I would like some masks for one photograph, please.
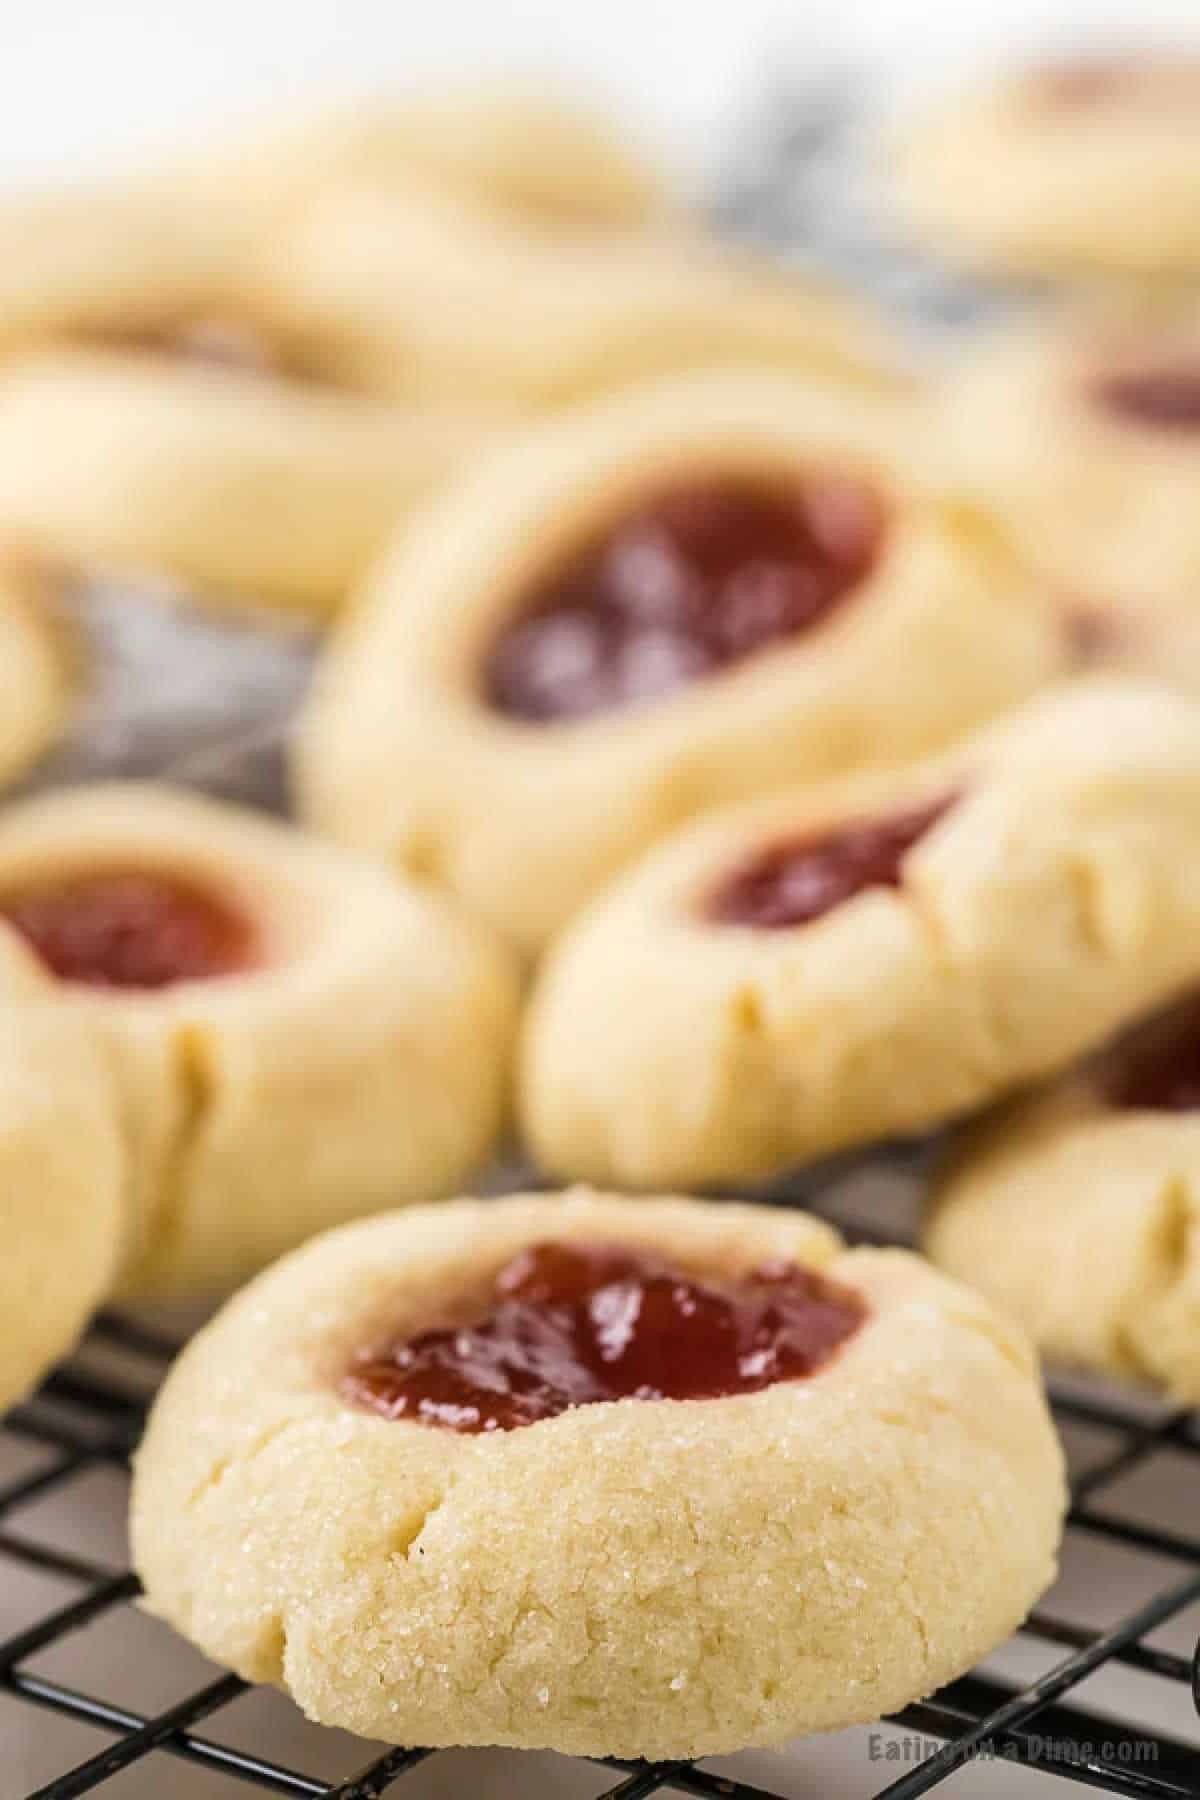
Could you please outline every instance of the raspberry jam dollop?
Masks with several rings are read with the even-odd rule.
[[[905,856],[949,809],[956,796],[946,797],[888,819],[852,823],[807,840],[773,843],[727,877],[708,898],[704,913],[711,922],[764,929],[783,929],[809,924],[869,888],[901,886]]]
[[[1183,434],[1200,431],[1200,361],[1185,364],[1111,373],[1094,382],[1092,393],[1095,404],[1122,421],[1160,432]]]
[[[1121,1108],[1179,1112],[1200,1109],[1200,992],[1192,992],[1163,1011],[1124,1034],[1101,1059],[1103,1091],[1111,1104]]]
[[[174,875],[135,869],[116,869],[63,876],[31,884],[0,897],[0,915],[23,936],[47,969],[62,980],[96,987],[147,990],[235,973],[251,965],[253,936],[248,921],[221,899]]]
[[[778,1382],[801,1379],[820,1369],[862,1324],[867,1310],[861,1296],[795,1264],[771,1262],[735,1280],[702,1281],[645,1251],[608,1246],[541,1243],[519,1253],[496,1275],[490,1291],[432,1330],[364,1353],[341,1378],[341,1393],[354,1404],[383,1415],[472,1434],[520,1428],[580,1406],[622,1399],[707,1399],[753,1392]]]
[[[725,479],[680,484],[657,494],[583,549],[500,632],[487,652],[482,673],[485,699],[495,711],[530,724],[569,720],[644,704],[817,627],[849,596],[875,565],[883,535],[883,509],[874,491],[852,478],[833,475],[792,483]]]

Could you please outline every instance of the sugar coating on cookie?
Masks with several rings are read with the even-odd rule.
[[[525,1024],[520,1082],[522,1128],[540,1163],[561,1175],[640,1187],[738,1182],[768,1176],[838,1148],[931,1127],[1022,1081],[1054,1070],[1168,993],[1193,971],[1197,897],[1189,873],[1199,848],[1200,714],[1192,703],[1150,686],[1098,678],[1040,698],[952,751],[909,767],[728,809],[674,836],[601,894],[555,945],[542,965]]]
[[[185,1350],[158,1399],[136,1467],[133,1548],[150,1607],[210,1655],[251,1679],[279,1682],[314,1719],[394,1742],[547,1747],[577,1754],[662,1757],[713,1754],[876,1718],[941,1685],[1006,1637],[1052,1577],[1063,1506],[1062,1460],[1026,1344],[980,1301],[907,1253],[843,1249],[829,1227],[798,1212],[680,1200],[626,1201],[582,1193],[443,1205],[366,1222],[315,1241],[258,1280]],[[346,1379],[362,1372],[364,1351],[440,1380],[457,1322],[468,1371],[521,1386],[534,1328],[570,1346],[570,1379],[637,1381],[639,1352],[662,1329],[652,1392],[618,1399],[586,1391],[562,1409],[477,1430],[366,1403]],[[661,1308],[696,1295],[737,1341],[706,1353],[793,1353],[812,1304],[843,1308],[841,1341],[766,1385],[715,1386],[721,1397],[661,1398],[690,1363]],[[525,1304],[516,1360],[500,1356],[514,1303]],[[772,1281],[790,1285],[789,1316],[763,1296]]]
[[[1148,52],[1035,65],[955,96],[906,128],[888,149],[887,170],[895,199],[914,232],[951,259],[1014,272],[1101,270],[1141,274],[1194,272],[1200,263],[1200,105],[1200,60],[1193,55]]]
[[[295,746],[296,788],[306,815],[331,834],[441,879],[521,944],[535,950],[616,870],[666,831],[711,805],[868,763],[901,761],[1021,699],[1065,665],[1070,650],[1063,622],[992,535],[925,480],[906,447],[907,406],[861,401],[761,373],[708,375],[643,389],[544,427],[477,466],[417,524],[385,565],[322,668]]]
[[[53,1362],[70,1351],[91,1314],[106,1297],[122,1251],[126,1226],[126,1163],[116,1094],[100,1049],[82,1019],[47,999],[31,962],[19,945],[0,943],[0,986],[5,1000],[0,1021],[0,1224],[4,1249],[0,1261],[0,1410],[22,1398]]]
[[[1200,537],[1189,501],[1200,464],[1200,313],[1190,302],[1170,301],[1060,307],[1045,319],[996,331],[965,350],[948,371],[939,408],[943,438],[966,487],[991,506],[1029,563],[1059,596],[1064,609],[1105,628],[1088,650],[1093,660],[1120,661],[1194,687],[1200,678],[1193,600],[1200,584]]]
[[[358,858],[256,815],[153,784],[127,783],[66,790],[11,808],[0,821],[0,925],[35,958],[41,986],[78,1012],[100,1036],[112,1065],[131,1147],[131,1235],[122,1275],[123,1292],[150,1297],[220,1293],[322,1226],[454,1187],[491,1149],[504,1116],[517,984],[509,959],[487,934],[435,897]]]
[[[1187,1405],[1200,1396],[1200,1002],[1193,990],[1130,1029],[1077,1070],[995,1114],[964,1134],[943,1171],[927,1212],[923,1241],[931,1258],[949,1272],[972,1283],[1022,1323],[1047,1355],[1061,1362],[1151,1384]]]

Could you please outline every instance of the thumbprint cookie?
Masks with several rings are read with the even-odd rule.
[[[1151,52],[1044,64],[1010,73],[989,87],[961,93],[904,132],[888,157],[896,199],[915,232],[946,256],[986,268],[1017,272],[1097,270],[1134,275],[1194,274],[1200,266],[1200,59],[1195,54]]]
[[[427,1746],[500,1744],[600,1756],[664,1758],[716,1754],[876,1719],[941,1686],[1006,1637],[1053,1577],[1064,1502],[1060,1452],[1026,1341],[983,1302],[907,1252],[843,1248],[829,1228],[799,1212],[671,1199],[632,1201],[582,1193],[415,1209],[329,1233],[282,1262],[234,1300],[181,1356],[158,1398],[136,1466],[133,1547],[150,1609],[243,1678],[281,1685],[313,1719],[382,1740]]]
[[[108,1050],[130,1148],[132,1233],[121,1286],[126,1295],[160,1298],[219,1293],[322,1226],[453,1188],[487,1155],[502,1121],[515,1007],[514,972],[492,941],[435,897],[373,865],[258,815],[162,787],[128,782],[61,791],[16,805],[0,816],[0,928],[24,942],[40,967],[41,985],[87,1021]]]
[[[318,381],[284,364],[243,355],[250,340],[199,329],[143,339],[47,347],[11,359],[0,368],[0,529],[36,553],[136,574],[166,575],[206,602],[274,602],[302,616],[327,615],[424,496],[475,445],[481,427],[467,416],[415,412]]]
[[[966,1133],[948,1161],[927,1218],[926,1248],[938,1265],[971,1281],[1021,1322],[1048,1356],[1061,1362],[1153,1384],[1189,1406],[1200,1401],[1200,996],[1191,988],[1161,1011],[1130,1028],[1086,1063],[1047,1087],[1018,1099]]]
[[[126,1169],[116,1101],[101,1051],[83,1021],[47,996],[23,947],[6,940],[0,944],[0,1214],[5,1246],[0,1261],[0,1410],[23,1398],[53,1363],[68,1352],[112,1283],[124,1242]]]
[[[1063,307],[1045,324],[1027,325],[994,335],[968,351],[949,374],[942,396],[945,438],[966,486],[990,501],[1029,563],[1080,616],[1108,619],[1126,657],[1136,660],[1176,620],[1181,632],[1200,607],[1200,528],[1192,501],[1200,474],[1200,306],[1161,303],[1134,307]]]
[[[144,181],[116,181],[6,196],[0,204],[0,349],[4,354],[52,339],[154,329],[223,308],[234,278],[238,255],[237,240],[218,211],[187,208],[177,183],[166,177]]]
[[[756,363],[830,376],[867,390],[905,386],[907,381],[884,329],[844,295],[792,277],[776,266],[703,243],[589,234],[565,238],[533,235],[432,192],[337,187],[298,212],[288,226],[263,240],[246,276],[251,308],[275,320],[312,360],[338,380],[427,404],[491,411],[505,418],[568,405],[657,376],[731,363]]]
[[[511,84],[487,83],[409,95],[378,94],[275,120],[196,166],[197,192],[211,192],[213,204],[277,219],[324,190],[363,184],[387,192],[424,188],[532,231],[577,233],[638,230],[670,224],[678,212],[659,173],[599,115],[553,95]]]
[[[985,522],[924,487],[891,405],[846,407],[840,395],[762,373],[712,374],[634,391],[540,428],[477,465],[410,529],[331,649],[298,736],[296,786],[307,816],[331,834],[442,880],[523,945],[537,949],[606,878],[669,828],[711,805],[867,763],[902,759],[1021,699],[1063,666],[1063,627]]]
[[[548,1170],[631,1187],[719,1184],[768,1177],[829,1150],[929,1128],[1023,1081],[1058,1069],[1195,972],[1200,921],[1200,707],[1161,688],[1098,678],[1036,700],[1008,721],[925,763],[729,809],[677,835],[607,889],[552,949],[534,993],[524,1047],[521,1103],[527,1140]]]

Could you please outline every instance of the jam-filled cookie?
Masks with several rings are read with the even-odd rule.
[[[428,191],[391,192],[367,187],[332,191],[298,214],[291,226],[263,240],[250,282],[253,307],[277,321],[314,361],[338,378],[410,399],[493,411],[505,417],[566,405],[655,376],[723,364],[748,362],[829,374],[869,390],[904,382],[883,330],[845,297],[714,245],[583,235],[564,239],[533,235]]]
[[[104,1039],[114,1071],[131,1151],[133,1240],[122,1284],[126,1293],[156,1297],[224,1290],[322,1226],[451,1188],[489,1152],[502,1118],[515,1007],[513,971],[497,946],[440,900],[368,863],[259,816],[164,788],[130,783],[66,790],[19,805],[0,816],[0,921],[35,952],[44,985],[70,1001]]]
[[[468,472],[414,527],[353,617],[322,671],[296,750],[299,795],[311,818],[333,834],[441,878],[522,943],[536,948],[614,871],[671,826],[712,804],[870,761],[900,759],[1021,698],[1062,665],[1063,630],[992,533],[921,485],[894,414],[762,373],[701,376],[632,393],[545,427]]]
[[[1082,617],[1106,618],[1131,659],[1177,618],[1182,629],[1200,607],[1200,528],[1192,501],[1200,474],[1200,306],[1161,304],[1131,308],[1064,308],[1049,321],[1000,333],[968,351],[947,380],[942,407],[948,446],[965,483],[988,498],[1030,562]]]
[[[1145,53],[1038,65],[1007,76],[987,89],[964,92],[909,129],[890,157],[897,198],[914,229],[946,255],[985,267],[1022,271],[1092,268],[1134,274],[1195,273],[1200,266],[1200,58],[1185,53]]]
[[[679,834],[606,891],[550,953],[532,1002],[524,1053],[522,1108],[528,1141],[547,1169],[628,1186],[720,1183],[768,1176],[827,1150],[930,1127],[1026,1079],[1058,1068],[1195,971],[1200,909],[1194,870],[1200,853],[1200,708],[1161,689],[1098,680],[1046,698],[962,747],[920,765],[728,810]]]
[[[937,1688],[1008,1635],[1052,1577],[1064,1499],[1060,1453],[1024,1339],[980,1300],[905,1252],[842,1249],[829,1228],[799,1212],[672,1199],[632,1202],[582,1194],[423,1208],[339,1231],[303,1248],[240,1295],[182,1355],[159,1398],[137,1464],[133,1511],[134,1557],[152,1610],[244,1677],[281,1684],[313,1718],[376,1738],[429,1746],[491,1744],[649,1758],[714,1754],[871,1720]]]
[[[47,570],[36,567],[26,558],[0,557],[0,784],[24,772],[53,739],[64,721],[73,685],[72,656],[64,621],[56,617],[56,584]]]
[[[477,420],[405,409],[277,368],[229,359],[230,340],[181,336],[143,343],[62,347],[34,351],[0,366],[0,529],[37,552],[77,562],[172,577],[208,601],[262,600],[317,616],[330,611],[418,502],[472,449],[481,432]]]
[[[82,1020],[49,1001],[21,946],[0,942],[0,1232],[0,1410],[23,1396],[54,1361],[68,1352],[111,1283],[122,1247],[125,1225],[125,1165],[116,1099],[100,1052]]]
[[[1075,1072],[1007,1107],[966,1133],[943,1174],[926,1221],[926,1248],[938,1264],[975,1284],[1020,1321],[1050,1358],[1161,1386],[1184,1404],[1200,1403],[1200,999],[1194,989],[1124,1033]]]
[[[658,173],[601,118],[552,95],[494,82],[412,95],[361,96],[314,113],[278,120],[197,169],[200,192],[211,191],[213,204],[274,219],[325,189],[351,184],[405,192],[418,185],[527,228],[575,233],[637,229],[669,222],[676,210]]]

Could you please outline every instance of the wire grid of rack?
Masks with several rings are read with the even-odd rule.
[[[109,1631],[137,1603],[138,1578],[119,1562],[86,1555],[38,1531],[39,1509],[58,1496],[70,1502],[97,1469],[124,1480],[154,1390],[178,1344],[173,1337],[122,1317],[100,1318],[78,1356],[0,1423],[0,1452],[18,1450],[18,1472],[0,1476],[0,1598],[18,1575],[48,1576],[71,1597],[36,1611],[0,1643],[0,1696],[68,1722],[85,1731],[84,1751],[36,1787],[11,1785],[8,1754],[0,1749],[0,1800],[63,1800],[104,1790],[116,1799],[127,1773],[151,1766],[155,1796],[172,1794],[171,1767],[202,1772],[211,1799],[256,1791],[313,1800],[368,1800],[415,1791],[410,1777],[440,1753],[416,1747],[357,1752],[368,1760],[347,1776],[330,1776],[221,1739],[220,1720],[249,1690],[236,1676],[208,1671],[166,1706],[132,1706],[118,1695],[121,1649],[101,1661],[111,1679],[79,1685],[38,1667],[47,1654],[81,1633]],[[1200,1748],[1182,1727],[1200,1708],[1200,1644],[1189,1654],[1152,1642],[1156,1633],[1200,1607],[1200,1506],[1191,1531],[1122,1512],[1113,1497],[1165,1452],[1185,1460],[1190,1491],[1200,1496],[1200,1414],[1150,1408],[1136,1395],[1051,1384],[1059,1424],[1097,1431],[1107,1448],[1075,1478],[1067,1542],[1092,1539],[1142,1554],[1170,1574],[1113,1619],[1085,1626],[1051,1596],[1022,1629],[1049,1664],[1028,1682],[980,1669],[966,1675],[890,1722],[908,1734],[902,1768],[871,1788],[878,1800],[904,1800],[949,1786],[980,1757],[999,1758],[1047,1777],[1038,1787],[1066,1781],[1145,1800],[1200,1800]],[[949,280],[879,234],[878,222],[859,213],[847,176],[864,99],[858,71],[779,92],[747,122],[741,164],[728,173],[717,221],[728,233],[766,242],[844,274],[916,323],[939,332],[980,316],[997,298]],[[239,747],[208,733],[207,692],[185,695],[201,726],[194,769],[172,759],[170,771],[236,798],[278,806],[278,724],[299,688],[306,656],[293,650],[285,676],[270,675],[282,708],[264,734],[256,669]],[[740,1776],[734,1759],[715,1769],[691,1762],[600,1765],[588,1800],[635,1800],[672,1793],[710,1800],[788,1800],[781,1790]],[[149,773],[162,767],[159,712],[136,716],[147,695],[142,662],[158,663],[158,644],[144,635],[115,687],[136,703],[117,758],[106,744],[97,769],[90,745],[71,747],[54,780],[106,772]],[[1084,1684],[1117,1669],[1151,1680],[1171,1732],[1121,1716],[1119,1705],[1091,1711]],[[904,1239],[887,1223],[836,1215],[834,1219],[852,1240]],[[125,600],[119,597],[100,635],[123,636]],[[820,1177],[781,1197],[821,1203]],[[473,1780],[438,1792],[491,1794]],[[209,627],[193,620],[188,628],[203,650]],[[828,1792],[819,1774],[802,1792]]]

